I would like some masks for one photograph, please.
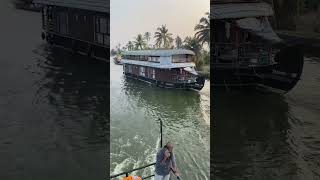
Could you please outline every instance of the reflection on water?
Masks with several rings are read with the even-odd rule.
[[[108,95],[107,64],[100,62],[96,62],[81,56],[72,56],[68,53],[62,50],[46,48],[46,46],[43,46],[43,53],[39,55],[46,59],[39,58],[37,63],[39,73],[43,77],[34,84],[39,87],[33,101],[33,105],[36,106],[42,103],[47,103],[52,106],[58,115],[62,117],[66,117],[66,119],[61,119],[57,118],[57,123],[63,128],[69,129],[72,131],[77,131],[80,130],[73,127],[85,128],[76,134],[85,135],[84,141],[79,143],[77,148],[82,148],[82,143],[89,144],[96,144],[97,146],[106,145],[108,120]],[[37,53],[42,50],[42,49],[39,49],[34,52]],[[75,143],[74,141],[70,143]]]
[[[164,141],[172,141],[175,145],[175,151],[177,158],[177,164],[182,173],[183,179],[209,179],[209,131],[210,125],[208,120],[210,111],[209,91],[205,91],[201,92],[158,88],[143,82],[124,77],[122,73],[122,66],[112,65],[111,66],[111,129],[111,173],[113,174],[148,164],[154,162],[157,150],[157,143],[159,143],[159,127],[158,118],[162,119],[164,123]],[[153,173],[153,169],[151,168],[144,171],[137,172],[138,175],[147,175]]]
[[[320,99],[320,74],[314,70],[320,67],[319,61],[314,58],[312,59],[306,59],[305,67],[302,79],[294,90],[285,95],[280,95],[269,93],[245,92],[229,92],[229,93],[218,91],[214,92],[214,121],[212,145],[213,149],[212,159],[213,169],[212,175],[217,179],[320,179],[320,164],[318,163],[320,159],[320,111],[319,107]]]
[[[288,125],[287,117],[288,107],[281,96],[271,94],[237,93],[225,94],[221,92],[216,92],[216,103],[214,123],[214,127],[213,131],[214,135],[213,150],[214,174],[218,177],[229,177],[227,179],[246,179],[249,177],[255,179],[260,179],[260,177],[265,177],[268,179],[276,174],[270,172],[264,171],[264,167],[277,161],[277,157],[273,157],[274,153],[288,154],[288,149],[277,149],[286,145],[286,140]],[[287,167],[287,164],[279,164],[279,166]],[[274,168],[280,168],[275,166]]]
[[[0,18],[5,25],[1,26],[0,45],[1,52],[0,57],[0,139],[0,179],[10,180],[15,179],[30,179],[35,180],[104,179],[108,176],[107,157],[108,129],[109,91],[108,84],[109,67],[104,63],[92,62],[83,57],[73,56],[63,51],[48,48],[40,37],[41,15],[37,13],[17,10],[12,7],[11,1],[5,0],[0,2]]]

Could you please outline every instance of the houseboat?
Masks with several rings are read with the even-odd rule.
[[[211,66],[213,73],[212,81],[214,86],[220,86],[228,88],[237,87],[261,87],[282,92],[286,92],[292,89],[298,82],[302,73],[303,65],[304,61],[302,49],[299,44],[291,44],[280,39],[268,21],[273,20],[273,8],[269,4],[255,0],[246,1],[242,0],[211,0],[211,13],[210,17],[211,29]]]
[[[109,60],[109,16],[110,18],[109,9],[109,1],[107,0],[34,0],[33,3],[41,5],[42,9],[42,27],[43,31],[41,36],[50,44],[72,51],[72,52],[84,55],[97,59],[107,61]]]
[[[113,59],[115,64],[120,65],[124,64],[122,63],[122,59],[120,55],[116,55]]]
[[[184,49],[170,49],[168,50],[152,50],[130,51],[124,52],[122,55],[123,70],[125,75],[140,80],[155,84],[160,87],[170,88],[189,89],[201,90],[203,87],[206,80],[195,71],[195,65],[194,61],[195,55],[192,51]]]

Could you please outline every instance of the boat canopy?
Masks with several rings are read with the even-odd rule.
[[[273,16],[274,13],[272,7],[268,4],[263,2],[259,2],[251,3],[253,2],[249,3],[220,3],[212,5],[210,10],[211,12],[211,16],[209,16],[213,19],[234,19],[252,17]]]
[[[110,10],[109,4],[104,0],[33,0],[33,3],[40,4],[57,6],[73,8],[82,9],[93,11],[95,11],[105,13],[109,13],[109,8]]]
[[[195,53],[193,51],[185,49],[161,49],[157,50],[147,50],[131,51],[127,51],[122,53],[122,55],[132,55],[149,56],[164,56],[166,57],[176,55],[184,55],[182,54],[189,55],[195,55]]]
[[[251,33],[264,39],[270,41],[274,43],[277,43],[282,41],[278,36],[273,30],[267,18],[267,17],[256,19],[258,18],[246,18],[240,19],[236,21],[236,26],[237,26],[242,29],[249,31]]]

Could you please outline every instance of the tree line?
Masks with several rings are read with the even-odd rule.
[[[194,29],[195,33],[193,36],[188,36],[183,39],[178,35],[174,38],[173,35],[168,29],[166,25],[163,25],[157,28],[153,35],[149,32],[141,33],[136,36],[133,40],[129,40],[123,47],[120,43],[114,48],[116,49],[111,49],[111,55],[115,55],[120,54],[124,51],[140,50],[163,49],[187,49],[191,50],[196,54],[196,58],[195,62],[199,68],[203,65],[209,65],[209,51],[204,48],[205,46],[210,47],[210,19],[208,11],[204,17],[200,18],[199,22],[195,25]],[[151,40],[154,37],[154,42],[152,45]]]

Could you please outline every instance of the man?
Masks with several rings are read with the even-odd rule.
[[[169,180],[170,178],[170,171],[172,170],[176,176],[179,176],[179,174],[176,169],[176,162],[175,157],[173,153],[173,144],[169,142],[161,149],[160,149],[156,156],[155,175],[155,176],[154,180]]]

